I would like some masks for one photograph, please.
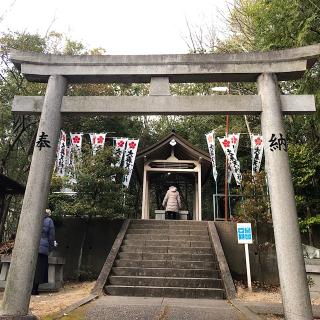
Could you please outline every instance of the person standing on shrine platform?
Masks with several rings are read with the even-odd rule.
[[[53,249],[55,245],[55,229],[53,221],[50,216],[51,216],[51,209],[46,209],[43,221],[43,224],[41,233],[41,237],[39,246],[37,263],[36,268],[33,285],[32,291],[32,295],[39,295],[38,288],[41,283],[48,283],[48,258],[49,254]]]
[[[168,191],[167,192],[163,201],[162,206],[165,207],[166,219],[175,219],[173,220],[179,219],[179,210],[181,207],[181,202],[180,195],[175,186],[170,186]]]

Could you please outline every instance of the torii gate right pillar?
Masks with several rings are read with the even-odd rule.
[[[258,76],[258,91],[261,98],[262,106],[261,120],[262,132],[264,138],[266,167],[269,188],[273,223],[280,281],[284,310],[286,319],[290,320],[307,319],[313,319],[304,261],[298,224],[294,193],[287,149],[287,143],[284,129],[280,96],[278,88],[277,77],[273,74],[265,73]]]

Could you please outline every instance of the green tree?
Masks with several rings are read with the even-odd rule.
[[[1,55],[0,72],[0,171],[22,183],[26,183],[38,125],[38,116],[12,114],[11,109],[14,95],[44,95],[46,84],[29,83],[12,64],[9,59],[9,52],[11,48],[26,51],[31,51],[41,53],[66,54],[101,54],[105,51],[100,48],[90,50],[85,48],[81,43],[69,39],[60,33],[52,32],[45,37],[28,33],[9,32],[0,34],[0,51]],[[66,131],[103,132],[107,131],[119,136],[139,137],[141,134],[148,137],[148,129],[144,124],[141,117],[95,117],[87,118],[77,116],[63,118],[63,127]],[[142,85],[94,84],[96,85],[69,85],[67,95],[115,95],[128,94],[141,95],[146,93],[146,86]],[[15,218],[20,211],[21,201],[12,201],[12,196],[7,196],[5,205],[0,208],[0,239],[3,231],[2,226],[7,225],[7,229],[14,230],[14,226],[11,226],[13,219],[15,226],[17,219],[10,216],[10,222],[6,220],[9,211],[15,212]]]
[[[236,0],[227,21],[231,32],[230,37],[219,43],[219,50],[227,52],[267,51],[302,46],[320,42],[320,30],[319,26],[320,16],[320,6],[318,1],[290,0]],[[320,146],[320,110],[319,106],[320,90],[320,66],[318,62],[308,71],[300,81],[291,81],[280,83],[280,90],[286,94],[315,94],[317,111],[314,115],[302,116],[285,116],[285,124],[289,146],[289,153],[293,176],[293,180],[298,206],[298,212],[301,217],[318,214],[320,208],[319,201],[319,175],[317,154]]]
[[[9,48],[24,50],[28,49],[36,52],[40,52],[44,50],[44,40],[39,36],[26,33],[7,33],[0,36],[0,113],[0,172],[20,182],[25,183],[29,166],[29,159],[32,153],[38,120],[35,116],[17,115],[11,113],[11,109],[13,97],[17,94],[26,95],[38,95],[44,92],[45,87],[40,84],[31,84],[26,81],[13,66],[9,61],[8,52]],[[18,202],[11,195],[7,195],[4,204],[0,209],[0,238],[1,240],[9,210],[11,210],[16,213],[20,205],[20,198]],[[9,232],[13,232],[13,228],[8,225]]]
[[[133,207],[133,198],[128,191],[122,184],[123,176],[126,172],[122,167],[113,166],[114,158],[112,148],[106,147],[97,151],[95,156],[89,148],[84,148],[82,154],[76,161],[76,183],[70,183],[70,179],[66,177],[58,177],[54,175],[52,179],[51,190],[49,197],[49,205],[53,210],[56,219],[64,215],[80,216],[86,219],[86,227],[82,237],[78,264],[79,276],[80,277],[80,269],[82,262],[82,257],[83,247],[86,242],[89,229],[93,216],[102,216],[110,219],[123,218],[129,217]],[[61,192],[64,187],[70,189],[69,193]]]
[[[117,167],[113,166],[114,160],[113,152],[111,147],[106,147],[97,151],[96,155],[92,155],[90,148],[85,148],[81,156],[76,162],[76,184],[70,183],[70,179],[53,177],[52,191],[50,195],[50,204],[53,208],[56,214],[63,215],[86,216],[90,217],[97,216],[105,216],[112,219],[127,217],[131,209],[131,204],[132,200],[127,189],[123,187],[122,182],[124,171],[123,167]],[[61,193],[55,193],[64,187],[72,189],[75,194],[71,196],[65,196],[61,199]]]

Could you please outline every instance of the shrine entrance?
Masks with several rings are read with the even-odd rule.
[[[264,140],[270,144],[265,146],[265,155],[278,265],[284,311],[286,319],[313,319],[299,230],[293,185],[292,181],[287,148],[273,147],[280,140],[287,143],[283,119],[283,114],[304,114],[315,111],[315,100],[313,95],[286,95],[280,93],[278,81],[298,80],[315,64],[320,55],[320,44],[270,52],[259,52],[228,54],[188,54],[122,56],[124,55],[87,56],[49,55],[11,50],[10,59],[29,81],[48,83],[45,96],[28,97],[19,96],[14,99],[13,112],[28,114],[41,114],[36,143],[35,144],[10,267],[2,303],[1,313],[4,319],[27,315],[42,224],[42,215],[46,206],[60,127],[63,114],[81,113],[86,115],[101,114],[115,115],[124,114],[134,115],[141,114],[145,115],[228,114],[261,115],[261,127]],[[229,95],[185,96],[171,95],[169,83],[206,83],[212,84],[218,82],[257,82],[257,95]],[[74,83],[150,83],[149,96],[109,96],[85,97],[65,96],[68,85]],[[197,215],[201,218],[201,211]]]
[[[182,209],[181,218],[192,220],[202,220],[202,200],[201,194],[202,187],[210,173],[211,169],[211,160],[207,152],[199,149],[177,134],[173,132],[155,144],[141,151],[137,154],[135,167],[139,179],[143,185],[142,208],[142,219],[146,219],[155,218],[156,211],[161,211],[161,204],[166,192],[171,184],[177,187],[182,201]]]

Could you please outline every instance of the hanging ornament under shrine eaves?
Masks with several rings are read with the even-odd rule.
[[[175,139],[173,139],[168,143],[173,147],[177,144]]]

